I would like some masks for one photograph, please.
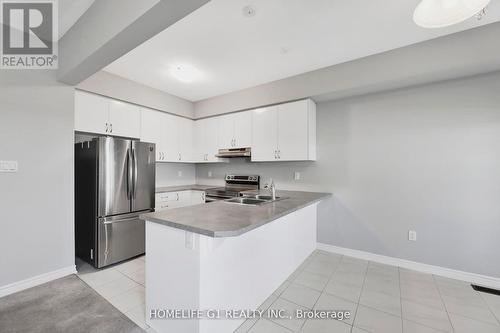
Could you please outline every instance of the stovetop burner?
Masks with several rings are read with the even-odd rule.
[[[258,190],[260,187],[260,177],[258,176],[227,175],[226,175],[225,179],[226,183],[226,187],[220,187],[207,190],[206,193],[207,197],[220,198],[231,198],[240,196],[241,192],[252,190]]]

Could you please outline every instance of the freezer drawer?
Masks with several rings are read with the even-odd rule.
[[[141,213],[134,213],[103,218],[99,218],[98,223],[98,258],[97,267],[99,268],[119,262],[144,253],[145,251],[145,222],[138,217]]]

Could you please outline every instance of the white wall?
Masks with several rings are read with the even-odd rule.
[[[320,242],[496,277],[500,277],[500,265],[497,260],[500,252],[500,127],[500,73],[365,96],[319,104],[317,117],[318,143],[318,162],[276,163],[248,163],[237,160],[227,164],[197,166],[197,182],[203,184],[220,184],[224,173],[256,173],[266,178],[273,177],[279,189],[297,189],[330,192],[334,194],[332,199],[321,204],[319,212],[318,238]],[[417,242],[408,242],[407,235],[409,228],[418,232]],[[302,172],[302,181],[293,181],[293,170]],[[213,178],[207,178],[208,170],[213,171]]]
[[[194,108],[193,103],[167,93],[135,82],[113,74],[104,71],[100,71],[79,84],[77,88],[87,91],[147,107],[189,118],[194,118]]]
[[[55,82],[55,72],[45,71],[3,70],[0,76],[0,160],[17,160],[19,164],[19,173],[0,173],[0,287],[19,281],[74,265],[73,152],[74,88]]]

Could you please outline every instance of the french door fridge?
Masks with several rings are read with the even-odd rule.
[[[89,141],[75,144],[75,229],[76,255],[98,268],[110,265],[141,254],[145,253],[145,222],[139,219],[140,214],[154,210],[155,194],[155,144],[140,141],[106,137],[100,137]]]

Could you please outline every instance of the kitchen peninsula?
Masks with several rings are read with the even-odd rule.
[[[242,323],[244,319],[149,319],[152,310],[254,310],[283,283],[316,248],[317,204],[331,194],[293,191],[278,191],[278,200],[257,205],[237,204],[221,201],[141,215],[146,222],[146,321],[156,332],[217,333],[232,332]],[[268,194],[263,190],[254,194]]]

